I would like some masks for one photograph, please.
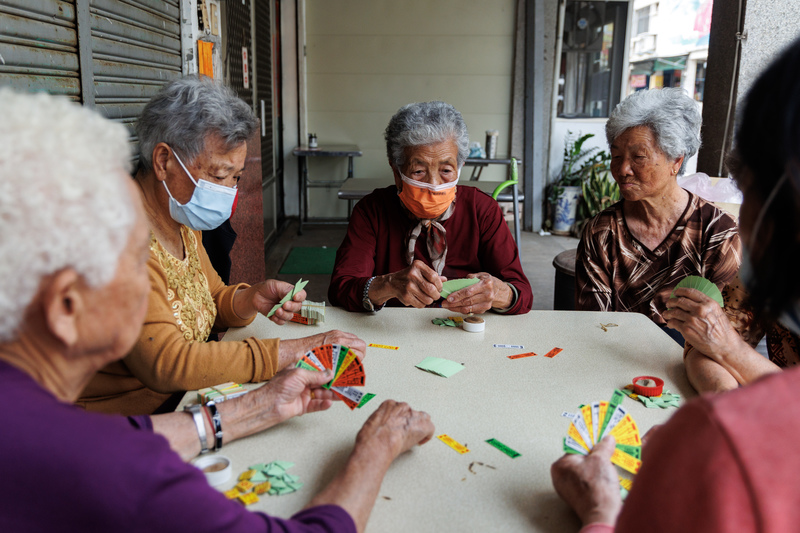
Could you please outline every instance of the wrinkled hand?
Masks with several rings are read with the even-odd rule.
[[[319,372],[295,368],[284,370],[275,375],[269,382],[254,392],[258,394],[263,394],[275,410],[281,421],[304,414],[328,409],[336,397],[332,391],[322,388],[322,386],[333,378],[332,371]]]
[[[719,361],[731,352],[736,343],[740,338],[724,311],[717,302],[696,289],[678,288],[675,292],[675,297],[670,298],[667,303],[668,310],[662,314],[668,326],[679,331],[684,337],[687,342],[705,355],[715,360]]]
[[[469,274],[466,278],[480,278],[480,282],[455,292],[448,296],[446,300],[442,303],[442,307],[464,314],[477,313],[484,313],[493,307],[499,309],[504,309],[510,306],[513,299],[513,292],[506,283],[487,273],[481,272],[474,274]]]
[[[308,351],[318,346],[328,344],[337,344],[344,345],[354,351],[359,359],[363,360],[366,353],[366,343],[354,334],[335,330],[330,331],[298,339],[281,339],[279,347],[279,366],[284,367],[295,364]]]
[[[262,314],[267,315],[276,304],[293,289],[294,285],[283,281],[275,280],[267,280],[250,287],[254,290],[253,295],[253,306]],[[270,320],[279,325],[283,325],[292,318],[294,313],[300,312],[302,304],[306,297],[306,290],[301,290],[291,299],[282,305],[270,319]]]
[[[380,277],[380,281],[376,286],[374,281],[370,289],[370,296],[373,301],[379,304],[384,303],[393,297],[397,299],[405,305],[417,308],[424,308],[440,298],[442,283],[446,278],[440,276],[432,269],[420,260],[415,260],[409,267],[394,273]]]
[[[433,436],[435,428],[427,413],[413,410],[408,404],[391,400],[385,400],[380,406],[367,420],[358,434],[356,440],[356,447],[364,447],[373,446],[385,453],[385,457],[389,462],[414,446],[424,444],[430,440]]]
[[[332,391],[322,388],[333,376],[331,371],[319,372],[293,368],[278,373],[269,382],[245,395],[222,403],[218,407],[226,428],[224,439],[234,440],[263,431],[295,416],[328,409],[336,398]]]
[[[616,471],[610,460],[615,447],[615,439],[609,435],[602,439],[591,451],[589,455],[566,454],[551,465],[551,476],[555,490],[559,495],[578,515],[584,525],[599,523],[614,525],[622,505]]]

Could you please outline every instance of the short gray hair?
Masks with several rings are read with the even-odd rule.
[[[250,107],[236,95],[234,91],[221,83],[205,76],[198,77],[193,75],[177,79],[165,85],[147,104],[136,125],[140,150],[140,164],[144,170],[153,170],[152,153],[158,143],[163,142],[175,149],[190,162],[203,152],[207,135],[216,134],[221,138],[228,149],[234,149],[251,136],[258,126],[256,118]]]
[[[440,101],[408,104],[399,109],[391,119],[385,131],[385,137],[389,162],[393,167],[400,168],[405,164],[405,148],[428,145],[449,140],[455,141],[458,149],[457,163],[459,167],[463,164],[469,154],[469,139],[466,125],[460,112],[451,105]]]
[[[606,135],[609,146],[626,130],[639,126],[647,126],[653,133],[660,149],[670,159],[676,159],[681,156],[685,156],[678,174],[683,175],[688,159],[697,152],[701,144],[701,129],[702,117],[697,103],[681,88],[664,88],[657,90],[644,90],[633,93],[616,106],[606,124]]]
[[[35,296],[44,277],[66,268],[73,268],[92,287],[102,287],[113,279],[121,254],[129,240],[136,216],[126,183],[130,165],[130,148],[127,131],[122,125],[105,119],[98,114],[66,99],[45,94],[23,94],[0,88],[0,113],[3,123],[0,133],[0,254],[0,342],[15,340],[27,308]]]

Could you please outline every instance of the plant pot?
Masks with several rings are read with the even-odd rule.
[[[565,186],[562,193],[557,197],[555,207],[552,234],[569,235],[572,227],[575,223],[578,204],[581,191],[581,187],[577,186]]]

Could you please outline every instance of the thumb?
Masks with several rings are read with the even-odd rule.
[[[614,452],[616,444],[615,438],[611,435],[606,435],[599,443],[595,445],[591,451],[593,455],[595,454],[601,457],[604,457],[610,460],[610,459]]]
[[[307,387],[314,388],[325,384],[333,378],[333,373],[329,368],[324,371],[312,371],[304,369],[299,369],[301,379]]]

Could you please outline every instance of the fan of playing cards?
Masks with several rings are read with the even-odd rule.
[[[612,463],[633,474],[637,473],[641,465],[641,440],[637,425],[629,413],[620,405],[625,396],[620,390],[615,390],[609,402],[594,402],[589,405],[582,405],[578,413],[563,412],[562,416],[569,418],[572,422],[563,443],[565,453],[587,455],[594,445],[607,435],[613,435],[616,441],[616,448],[611,458]]]
[[[314,348],[305,354],[297,363],[297,367],[314,371],[333,370],[334,378],[323,386],[331,390],[341,398],[351,409],[355,409],[362,400],[364,393],[353,387],[365,385],[365,376],[363,364],[354,351],[345,346],[336,344],[327,344]]]

